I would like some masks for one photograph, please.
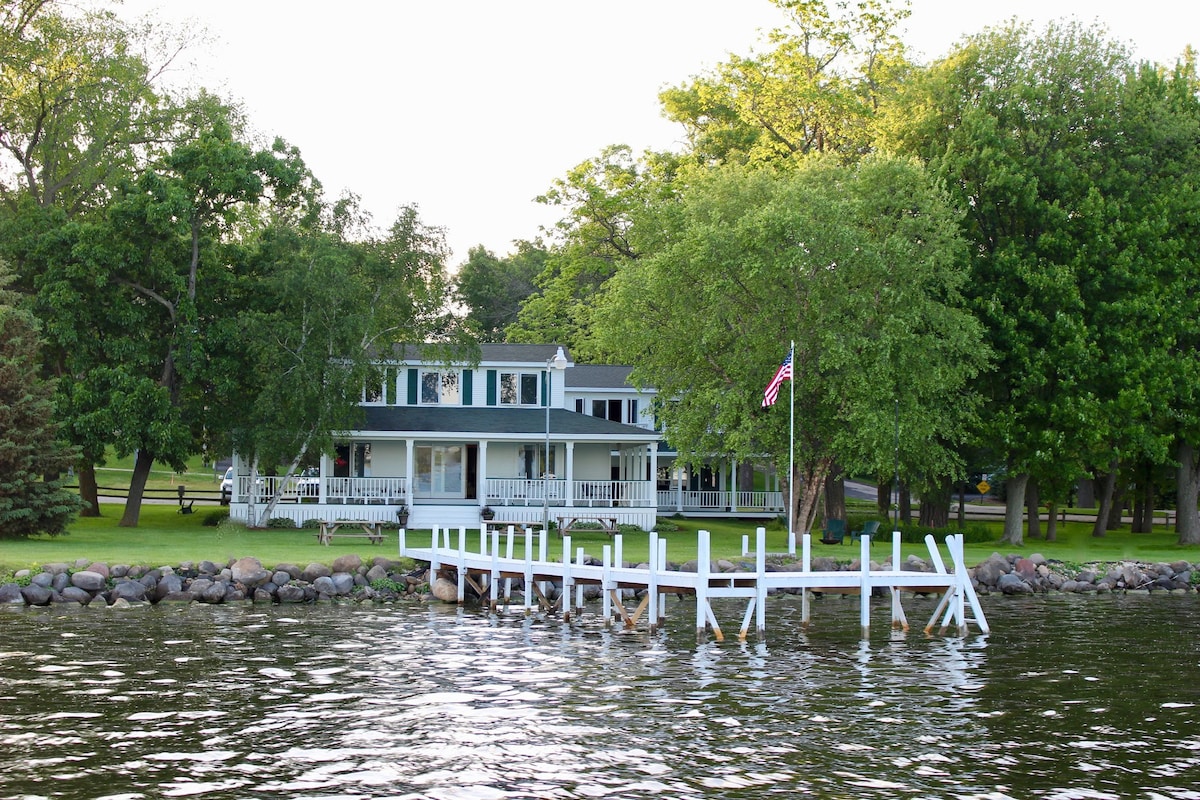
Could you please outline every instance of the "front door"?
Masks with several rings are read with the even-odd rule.
[[[434,444],[430,445],[417,445],[415,455],[416,480],[414,493],[417,498],[443,499],[463,499],[465,495],[464,466],[464,447],[460,444]]]

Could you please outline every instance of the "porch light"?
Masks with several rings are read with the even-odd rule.
[[[562,347],[559,346],[555,355],[547,361],[546,422],[545,455],[543,467],[543,530],[548,532],[549,514],[549,482],[551,477],[549,461],[550,449],[550,410],[552,399],[552,377],[555,370],[563,371],[567,366],[568,362]]]

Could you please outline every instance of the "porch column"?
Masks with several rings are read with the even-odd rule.
[[[239,454],[235,452],[232,459],[233,475],[230,498],[230,503],[241,502],[239,495],[239,487],[240,481],[239,476],[241,472],[242,459]]]
[[[324,453],[322,453],[319,460],[319,465],[318,504],[326,504],[328,500],[328,493],[327,480],[330,475],[330,464],[329,457]]]
[[[567,507],[573,507],[574,503],[573,480],[574,482],[573,461],[574,441],[567,441],[564,443],[565,449],[565,477],[566,483],[564,489],[564,502]]]
[[[676,482],[677,493],[676,494],[676,508],[677,512],[681,513],[683,504],[683,491],[684,471],[677,456],[675,460]]]
[[[653,443],[649,445],[649,469],[651,506],[657,510],[658,503],[657,490],[658,448],[657,443]]]
[[[730,478],[730,511],[738,511],[738,459],[734,457]]]
[[[481,440],[478,447],[477,482],[477,500],[481,509],[488,504],[487,463],[487,448],[488,442],[485,440]]]
[[[415,440],[411,438],[405,439],[406,451],[406,473],[407,477],[405,495],[405,504],[409,507],[411,512],[414,508],[415,466]]]

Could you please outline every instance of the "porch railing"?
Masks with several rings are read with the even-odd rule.
[[[325,481],[327,502],[359,504],[398,504],[404,502],[408,481],[401,477],[373,478],[327,477]],[[316,502],[320,498],[321,478],[293,476],[289,478],[273,476],[261,476],[254,482],[255,502],[265,502],[279,490],[281,502]],[[238,476],[238,498],[242,501],[248,500],[252,486],[250,476]]]
[[[653,485],[646,481],[583,480],[571,481],[568,494],[568,482],[561,479],[553,479],[546,481],[535,479],[505,479],[489,478],[486,482],[486,503],[495,506],[542,506],[544,501],[556,505],[569,505],[579,507],[652,507],[654,499]]]
[[[772,491],[753,491],[689,490],[681,491],[677,490],[661,490],[657,492],[657,504],[659,509],[677,509],[681,511],[753,512],[784,513],[785,507],[782,492]]]

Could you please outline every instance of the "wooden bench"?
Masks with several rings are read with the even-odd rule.
[[[329,546],[333,537],[346,538],[367,538],[374,544],[382,544],[383,538],[383,522],[364,520],[342,520],[319,520],[320,530],[315,533],[320,544]],[[339,528],[344,526],[349,527],[357,526],[361,527],[361,532],[337,532]]]
[[[557,520],[557,532],[560,537],[572,533],[602,532],[611,537],[619,533],[617,517],[597,516],[583,516],[565,517],[559,516]]]

